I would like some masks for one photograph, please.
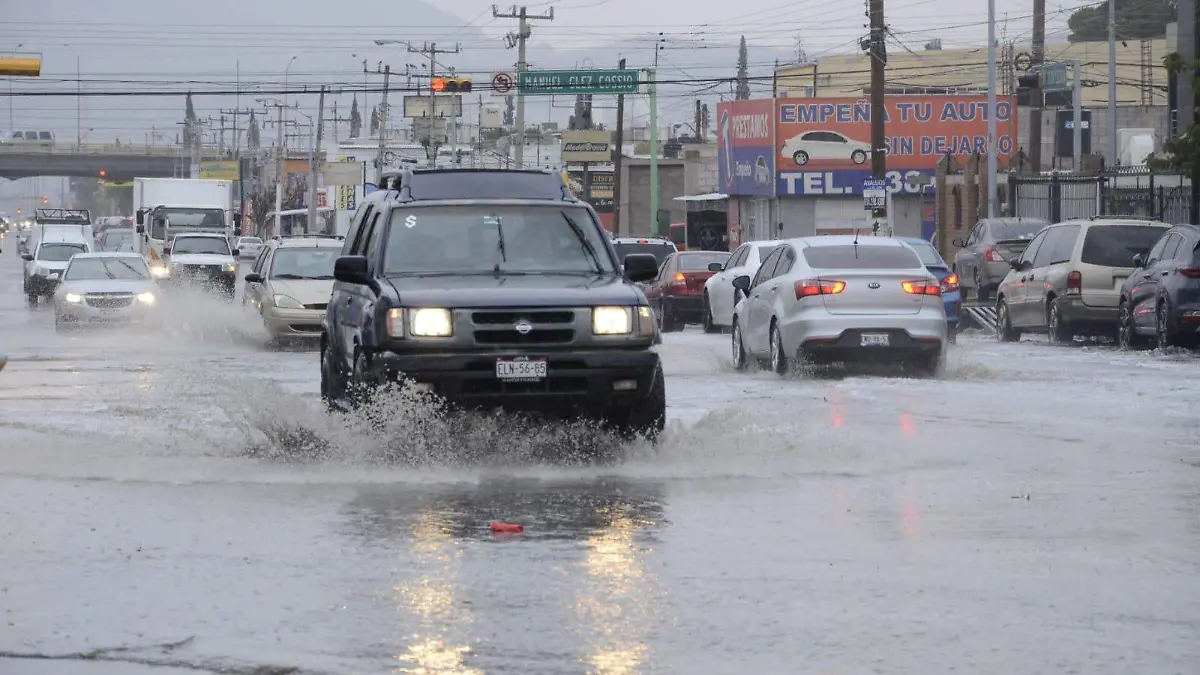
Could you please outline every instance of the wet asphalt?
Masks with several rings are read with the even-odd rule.
[[[633,445],[619,462],[530,461],[530,447],[572,447],[572,434],[484,420],[467,426],[438,419],[420,402],[396,399],[389,417],[332,417],[319,406],[315,352],[267,349],[257,318],[234,304],[196,296],[176,298],[165,330],[148,335],[113,332],[54,333],[52,312],[23,305],[19,261],[7,243],[0,257],[0,349],[11,355],[0,381],[0,668],[4,675],[212,672],[253,673],[1066,673],[1198,673],[1200,665],[1200,451],[1195,440],[1200,358],[1187,353],[1125,353],[1098,345],[1052,346],[1037,338],[1006,346],[968,333],[951,354],[949,371],[936,381],[874,376],[780,379],[768,373],[736,374],[728,364],[728,338],[690,331],[666,336],[669,429],[659,449]],[[491,520],[522,524],[521,535],[493,535]]]

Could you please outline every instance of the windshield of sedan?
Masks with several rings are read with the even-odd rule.
[[[49,262],[61,262],[68,261],[74,255],[86,252],[86,247],[79,244],[44,244],[38,249],[37,259]]]
[[[854,244],[838,245],[810,246],[802,249],[807,264],[814,269],[911,269],[924,267],[916,254],[907,248],[895,246],[855,245]]]
[[[335,261],[340,256],[341,248],[326,247],[322,248],[281,248],[276,250],[271,264],[270,279],[333,279]]]
[[[224,238],[216,237],[194,237],[177,238],[171,246],[171,255],[186,254],[210,254],[227,256],[231,254],[228,243]]]
[[[386,248],[384,271],[385,275],[424,274],[468,274],[483,273],[506,274],[615,274],[615,267],[607,251],[603,232],[597,227],[586,209],[571,206],[481,205],[424,207],[393,212]]]
[[[945,266],[945,262],[935,248],[928,243],[906,242],[909,246],[915,250],[922,263],[927,266]]]
[[[64,275],[65,280],[70,281],[105,279],[144,280],[149,278],[149,271],[145,262],[142,258],[133,256],[123,257],[91,257],[74,259],[67,268]]]

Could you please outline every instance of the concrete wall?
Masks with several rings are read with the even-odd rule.
[[[780,220],[783,224],[782,233],[775,235],[781,238],[805,237],[819,234],[818,225],[826,229],[830,228],[847,229],[861,228],[865,233],[871,233],[873,220],[870,213],[863,208],[863,199],[860,195],[839,197],[787,197],[779,199]],[[921,198],[915,194],[895,197],[892,204],[892,222],[895,236],[921,237]],[[927,195],[926,199],[932,202],[932,197]]]
[[[712,193],[721,191],[718,185],[718,172],[717,149],[716,144],[693,144],[684,146],[683,156],[685,164],[685,181],[686,195],[695,195]]]
[[[653,223],[650,211],[650,177],[648,160],[625,158],[622,163],[620,235],[648,235],[653,233]],[[659,159],[658,163],[659,185],[659,209],[670,209],[672,222],[681,222],[686,218],[685,202],[674,201],[676,197],[685,195],[685,171],[684,160]],[[663,235],[667,234],[664,228]]]

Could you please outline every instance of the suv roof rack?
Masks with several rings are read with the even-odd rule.
[[[270,240],[281,241],[291,239],[298,239],[307,238],[322,239],[345,240],[345,235],[318,233],[312,233],[310,234],[273,235]]]

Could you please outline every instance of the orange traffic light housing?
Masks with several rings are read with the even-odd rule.
[[[470,93],[472,90],[472,80],[465,78],[434,78],[432,81],[432,91],[439,93]]]
[[[0,57],[0,75],[7,76],[30,77],[39,77],[41,73],[41,68],[42,62],[40,57],[29,57]]]

